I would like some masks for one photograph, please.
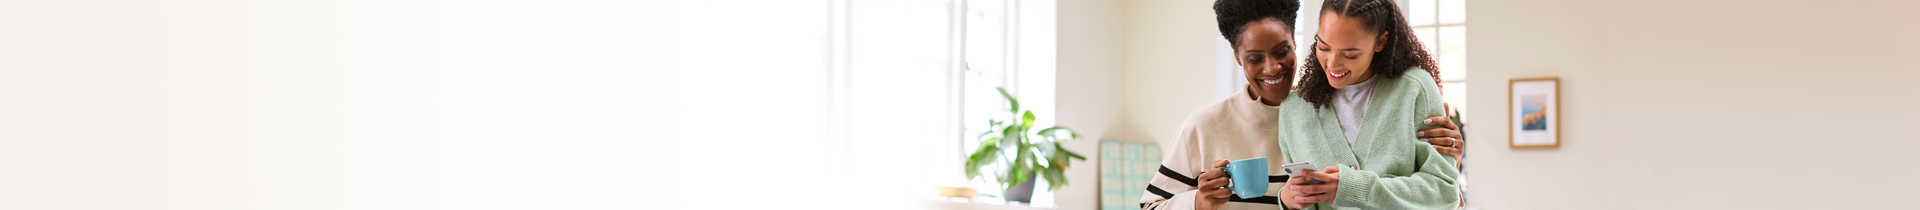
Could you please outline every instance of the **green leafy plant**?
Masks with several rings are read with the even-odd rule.
[[[1010,105],[1009,109],[1015,114],[1014,121],[989,120],[991,130],[980,134],[976,139],[980,140],[980,145],[967,158],[965,165],[965,172],[969,180],[983,176],[980,169],[996,162],[1004,169],[994,176],[1004,189],[1011,189],[1033,177],[1044,179],[1049,183],[1048,191],[1067,185],[1068,181],[1063,173],[1073,159],[1084,160],[1085,157],[1068,150],[1060,143],[1080,138],[1069,128],[1057,126],[1045,128],[1030,132],[1036,117],[1031,110],[1021,110],[1017,99],[1002,88],[996,88]]]

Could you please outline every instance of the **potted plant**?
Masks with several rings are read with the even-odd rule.
[[[1017,99],[1002,88],[996,88],[1009,104],[1009,110],[1015,114],[1012,121],[989,120],[990,130],[981,134],[977,138],[981,144],[968,155],[965,165],[965,173],[969,180],[982,176],[981,169],[997,162],[1000,169],[994,176],[1004,191],[1003,197],[1009,201],[1030,202],[1035,183],[1034,178],[1040,178],[1049,182],[1048,191],[1064,186],[1068,183],[1063,171],[1069,166],[1071,160],[1085,160],[1084,156],[1072,152],[1063,147],[1062,142],[1078,139],[1078,135],[1068,128],[1057,126],[1036,130],[1031,130],[1036,117],[1031,110],[1021,110]]]

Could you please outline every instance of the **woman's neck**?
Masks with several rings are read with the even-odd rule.
[[[1284,95],[1280,97],[1272,98],[1268,98],[1258,95],[1258,92],[1255,92],[1253,88],[1253,84],[1248,84],[1248,86],[1244,87],[1249,99],[1256,101],[1264,105],[1269,106],[1279,106],[1284,99]]]

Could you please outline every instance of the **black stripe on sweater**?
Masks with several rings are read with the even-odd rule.
[[[1175,195],[1156,186],[1149,185],[1147,189],[1148,192],[1159,196],[1163,198],[1171,198]]]
[[[1197,186],[1198,182],[1193,178],[1182,175],[1175,171],[1163,165],[1158,170],[1160,174],[1169,178],[1185,184],[1191,187]]]
[[[1243,199],[1238,196],[1229,196],[1229,202],[1238,202],[1257,203],[1278,205],[1277,197],[1271,196],[1265,196]],[[1159,196],[1165,199],[1170,199],[1174,197],[1174,194],[1159,188],[1156,186],[1149,185],[1147,189],[1148,192]],[[1142,203],[1142,208],[1146,207],[1146,203]]]
[[[1290,176],[1284,175],[1281,175],[1277,176],[1269,176],[1268,182],[1272,183],[1284,183],[1288,181],[1289,177]]]

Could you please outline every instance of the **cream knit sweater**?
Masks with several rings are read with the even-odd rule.
[[[1172,144],[1167,147],[1162,164],[1140,201],[1144,209],[1167,210],[1193,209],[1198,175],[1208,170],[1214,161],[1267,157],[1271,168],[1277,168],[1286,163],[1281,161],[1281,151],[1274,139],[1278,138],[1278,107],[1261,104],[1243,88],[1232,96],[1194,111],[1180,127]],[[1248,209],[1275,210],[1280,209],[1277,198],[1279,190],[1284,183],[1284,173],[1270,174],[1269,192],[1265,196],[1242,200],[1237,196],[1230,197],[1229,202],[1221,206],[1221,210]]]

